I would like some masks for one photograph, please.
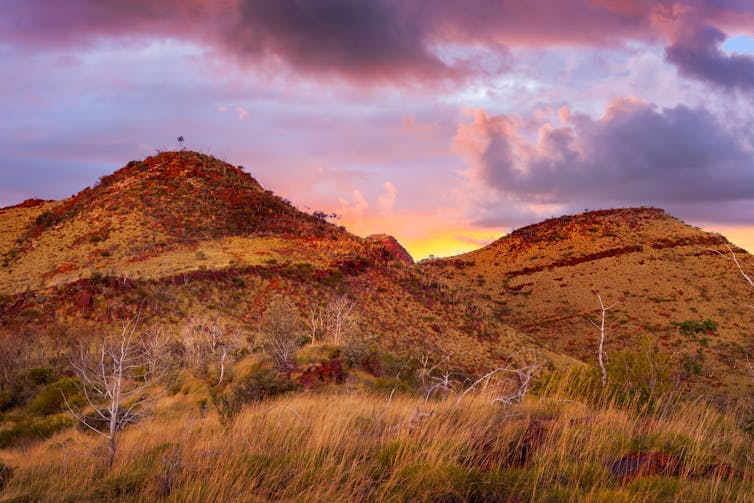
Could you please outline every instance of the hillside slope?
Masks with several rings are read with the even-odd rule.
[[[264,189],[245,171],[208,156],[192,152],[166,152],[140,161],[133,161],[113,174],[102,178],[99,184],[63,201],[32,201],[0,211],[0,253],[5,261],[0,269],[0,315],[7,330],[27,334],[30,339],[56,338],[80,325],[87,330],[103,331],[138,312],[143,324],[163,324],[176,333],[192,318],[209,317],[232,325],[253,338],[263,312],[275,295],[291,297],[303,317],[343,296],[354,302],[359,333],[374,343],[406,358],[425,355],[452,356],[453,366],[474,372],[487,368],[526,342],[505,324],[488,317],[472,298],[445,288],[443,284],[411,267],[413,259],[395,239],[385,234],[361,238],[316,216],[300,212],[287,201]]]
[[[94,274],[151,278],[195,270],[200,264],[211,268],[231,264],[256,264],[268,254],[291,253],[304,249],[311,259],[322,249],[361,246],[361,240],[324,220],[297,210],[287,201],[262,188],[250,175],[241,169],[208,156],[188,151],[162,153],[139,161],[133,161],[111,175],[102,177],[97,185],[60,202],[31,201],[15,207],[0,210],[0,293],[10,293],[65,283]]]
[[[519,229],[483,248],[454,258],[428,261],[420,266],[429,273],[443,275],[454,285],[498,305],[503,321],[527,334],[554,351],[595,363],[600,332],[587,320],[600,321],[599,293],[607,305],[618,303],[606,316],[608,329],[606,347],[617,374],[631,366],[616,360],[626,357],[627,352],[666,355],[673,360],[672,380],[705,384],[701,389],[722,388],[729,396],[751,396],[751,381],[747,374],[747,362],[754,354],[754,311],[748,308],[754,294],[730,258],[729,245],[750,272],[754,259],[744,251],[730,245],[724,237],[691,227],[656,208],[629,208],[593,212],[557,218]],[[632,379],[631,372],[625,371],[623,378]]]

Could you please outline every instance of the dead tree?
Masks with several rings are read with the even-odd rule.
[[[748,274],[744,271],[743,267],[735,253],[730,246],[727,244],[725,245],[731,256],[732,260],[736,266],[738,268],[739,272],[747,283],[754,288],[754,279]],[[714,252],[723,257],[726,257],[726,255],[720,251],[710,248],[704,248]],[[754,306],[748,306],[754,308],[754,307]]]
[[[238,331],[231,330],[221,322],[202,318],[192,318],[182,329],[181,336],[187,362],[197,376],[205,377],[209,363],[217,361],[219,376],[218,384],[222,383],[225,373],[225,363],[229,352],[237,348],[239,340]]]
[[[263,315],[260,334],[260,341],[263,349],[271,358],[276,369],[282,373],[289,373],[295,366],[295,355],[302,342],[302,324],[296,306],[288,299],[278,296],[271,303]]]
[[[325,320],[322,309],[319,307],[310,307],[307,319],[305,321],[307,328],[308,328],[310,340],[312,344],[316,343],[318,339],[325,335],[326,331]]]
[[[344,294],[328,304],[326,313],[327,325],[327,333],[335,344],[340,344],[342,334],[345,325],[350,318],[351,313],[356,306],[356,302],[351,300]]]
[[[600,331],[600,341],[598,349],[598,362],[601,370],[602,378],[602,388],[606,387],[607,381],[607,371],[605,366],[606,354],[604,350],[605,337],[607,333],[605,323],[606,325],[606,315],[608,311],[616,306],[620,301],[614,303],[606,307],[598,291],[594,292],[597,297],[600,304],[601,312],[601,317],[599,325],[589,317],[587,320]]]
[[[78,357],[72,360],[71,364],[79,380],[79,387],[93,413],[88,415],[75,411],[64,395],[66,406],[75,419],[87,428],[105,438],[108,443],[109,455],[108,466],[112,467],[116,456],[119,432],[127,425],[138,422],[145,414],[147,405],[160,396],[150,392],[150,387],[161,375],[161,367],[157,361],[163,356],[153,351],[154,345],[150,344],[136,333],[138,318],[125,323],[119,335],[107,337],[98,344],[93,355],[82,349]]]
[[[506,358],[505,363],[482,376],[465,388],[463,392],[458,395],[456,405],[460,404],[464,397],[473,390],[487,393],[491,397],[491,403],[501,403],[505,405],[512,405],[521,402],[529,392],[531,386],[537,378],[542,369],[543,364],[538,350],[532,349],[512,353]]]

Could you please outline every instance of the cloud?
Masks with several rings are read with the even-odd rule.
[[[547,46],[569,44],[588,46],[619,45],[631,40],[653,40],[659,38],[654,20],[656,8],[654,2],[600,2],[581,0],[566,3],[552,0],[519,1],[469,0],[462,2],[447,0],[319,0],[312,2],[292,0],[136,0],[125,2],[95,0],[0,0],[4,14],[0,20],[0,40],[23,47],[60,47],[89,44],[106,38],[132,42],[144,39],[179,38],[216,48],[243,61],[280,60],[303,74],[331,74],[362,81],[405,80],[427,80],[453,78],[482,68],[471,59],[489,57],[489,51],[507,57],[507,46]],[[728,12],[747,8],[736,5],[719,9]],[[497,71],[504,71],[505,65],[496,65]]]
[[[378,199],[379,208],[381,213],[385,215],[389,215],[392,213],[397,197],[397,190],[393,183],[389,181],[382,185],[385,191]]]
[[[339,199],[341,216],[346,220],[360,220],[369,206],[367,201],[358,189],[353,189],[352,196],[350,201],[346,199],[342,198]]]
[[[727,54],[720,49],[721,44],[726,40],[725,34],[717,28],[708,25],[699,27],[684,35],[666,48],[665,53],[667,60],[675,64],[683,75],[729,89],[749,90],[754,89],[754,56],[738,54]]]
[[[573,211],[589,208],[634,205],[655,205],[669,208],[683,208],[687,216],[702,217],[710,208],[735,202],[754,202],[754,154],[749,145],[749,139],[730,132],[709,111],[679,106],[661,109],[654,105],[634,99],[619,99],[610,103],[599,119],[561,110],[559,123],[544,122],[533,128],[530,121],[501,115],[488,116],[484,111],[477,112],[472,122],[461,124],[454,140],[454,149],[469,161],[467,176],[480,185],[494,190],[504,200],[550,210],[557,208]]]
[[[654,43],[671,40],[666,56],[685,75],[729,87],[751,87],[753,66],[749,56],[727,55],[718,49],[723,28],[729,27],[751,31],[754,26],[754,5],[740,0],[686,0],[668,4],[651,0],[628,1],[490,0],[314,0],[133,0],[125,3],[112,0],[0,0],[0,40],[15,47],[54,48],[88,45],[105,39],[128,43],[169,38],[186,40],[246,63],[281,62],[300,73],[312,76],[335,76],[364,83],[428,81],[465,78],[479,74],[506,72],[510,65],[500,63],[510,57],[509,47],[617,47],[633,41]]]
[[[25,0],[21,2],[13,0],[0,0],[0,9],[4,13],[0,20],[0,40],[12,41],[15,45],[37,47],[55,47],[87,44],[103,38],[133,37],[160,38],[189,35],[200,38],[214,22],[215,14],[225,2],[197,0],[134,0],[126,2],[110,0]]]
[[[448,67],[429,50],[421,20],[407,12],[400,3],[389,0],[369,0],[355,2],[351,0],[320,0],[313,2],[294,0],[240,0],[237,15],[223,36],[223,43],[238,55],[251,58],[272,57],[280,58],[299,70],[308,73],[335,72],[346,76],[366,79],[386,77],[397,74],[417,78],[436,77],[449,71]]]

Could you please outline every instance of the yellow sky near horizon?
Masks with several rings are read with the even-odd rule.
[[[447,257],[469,252],[481,248],[507,234],[501,230],[491,229],[483,229],[477,230],[465,228],[438,230],[421,235],[409,236],[403,239],[399,236],[395,236],[416,261],[432,256],[441,257]],[[750,253],[754,253],[754,226],[742,227],[704,226],[703,230],[709,232],[716,232],[721,234],[734,244],[746,250]]]

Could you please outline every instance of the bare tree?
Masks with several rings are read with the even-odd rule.
[[[535,349],[514,352],[506,358],[505,364],[501,365],[482,376],[465,388],[463,392],[459,394],[456,402],[457,406],[470,391],[478,389],[492,397],[490,402],[510,405],[521,402],[525,397],[542,369],[543,363],[540,357],[540,352]]]
[[[326,315],[328,336],[332,339],[335,344],[340,344],[341,339],[345,324],[350,318],[352,312],[356,306],[356,302],[349,299],[345,294],[328,304]]]
[[[261,341],[263,349],[272,358],[275,368],[280,372],[289,373],[295,366],[294,361],[295,353],[301,345],[302,335],[302,323],[296,307],[289,299],[278,296],[271,303],[264,314],[261,327]]]
[[[326,335],[326,330],[325,317],[321,308],[317,306],[309,308],[308,316],[305,322],[309,332],[310,340],[312,344],[316,343],[318,339]]]
[[[727,244],[725,245],[731,256],[732,260],[737,267],[740,273],[744,279],[748,284],[754,288],[754,280],[750,275],[745,272],[741,263],[735,253],[730,246]],[[726,257],[726,255],[720,251],[710,248],[704,248],[714,252],[723,257]],[[753,308],[754,306],[748,306]]]
[[[602,384],[603,388],[606,387],[607,381],[607,371],[605,366],[606,354],[604,347],[605,338],[607,333],[605,323],[606,325],[606,316],[607,312],[616,306],[620,302],[618,301],[607,307],[604,303],[599,292],[594,292],[597,297],[600,305],[601,315],[600,323],[598,324],[590,318],[586,319],[600,331],[600,341],[598,349],[598,362],[601,370],[602,378]]]
[[[28,345],[24,339],[15,334],[7,333],[0,333],[0,390],[4,390],[7,386],[11,384],[15,376],[21,368],[23,355],[28,349]]]
[[[237,331],[231,329],[221,322],[204,318],[191,318],[181,331],[182,342],[184,347],[185,355],[188,364],[198,376],[205,377],[210,363],[215,361],[219,368],[219,384],[223,381],[225,374],[225,363],[229,352],[237,348],[239,341],[239,336]]]
[[[108,466],[112,467],[116,456],[119,431],[129,424],[137,422],[144,416],[147,405],[159,396],[150,392],[150,387],[160,375],[161,369],[157,361],[162,356],[153,352],[154,347],[136,332],[138,319],[136,318],[124,324],[119,335],[107,337],[98,345],[93,355],[82,349],[79,356],[71,361],[74,370],[80,381],[80,389],[93,411],[93,415],[87,416],[74,410],[64,395],[65,403],[73,417],[86,427],[105,438],[108,442],[109,456]]]
[[[346,295],[342,295],[328,303],[324,308],[320,307],[310,307],[305,323],[309,333],[309,338],[313,344],[319,339],[326,338],[337,344],[341,343],[348,324],[352,321],[352,313],[357,304]]]

